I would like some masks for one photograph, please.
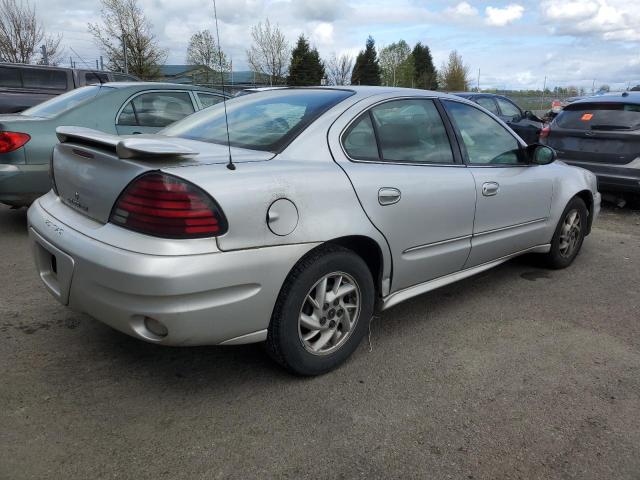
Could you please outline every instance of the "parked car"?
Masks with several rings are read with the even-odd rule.
[[[576,101],[566,106],[550,125],[544,129],[541,135],[541,142],[556,149],[560,159],[569,164],[589,169],[597,175],[599,188],[610,191],[640,193],[640,93],[626,92],[621,94],[596,96]]]
[[[538,138],[543,125],[543,121],[530,111],[524,111],[512,101],[506,97],[499,95],[483,93],[465,92],[453,94],[461,97],[466,98],[478,104],[500,118],[506,123],[528,144],[533,144],[538,142]]]
[[[118,81],[140,81],[135,76],[119,73],[95,70],[76,69],[35,65],[0,63],[0,114],[20,112],[70,90],[91,84]]]
[[[374,307],[386,309],[415,296],[488,269],[524,252],[539,252],[553,268],[564,268],[574,260],[599,211],[600,201],[593,173],[554,161],[554,150],[542,145],[527,146],[514,132],[475,104],[459,97],[419,90],[373,87],[278,89],[235,98],[225,104],[199,112],[154,135],[120,136],[70,127],[60,127],[52,161],[53,190],[35,202],[28,211],[29,231],[40,277],[52,295],[63,304],[98,319],[131,336],[162,345],[232,345],[263,341],[274,359],[295,373],[310,375],[323,373],[339,365],[353,352],[367,332]]]
[[[29,205],[33,200],[50,190],[49,163],[53,148],[57,141],[55,129],[61,125],[72,125],[96,129],[113,134],[131,134],[154,133],[196,111],[220,102],[224,96],[218,91],[196,86],[145,82],[116,82],[89,86],[71,91],[18,114],[10,115],[0,115],[0,202],[16,207]]]

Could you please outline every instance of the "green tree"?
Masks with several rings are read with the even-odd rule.
[[[439,78],[439,85],[447,91],[467,91],[469,84],[469,67],[465,65],[461,57],[456,50],[449,53],[448,62],[444,63],[441,68]]]
[[[296,45],[292,52],[291,63],[289,69],[289,74],[287,80],[287,84],[291,86],[303,86],[320,85],[325,74],[325,70],[317,49],[311,48],[307,40],[304,35],[300,35]]]
[[[414,66],[410,47],[404,40],[400,40],[385,47],[381,50],[379,63],[381,68],[382,84],[389,86],[411,87],[413,83]]]
[[[351,81],[351,85],[380,85],[381,81],[380,75],[381,73],[376,51],[375,46],[375,41],[370,35],[367,40],[365,49],[358,54],[352,74]]]
[[[419,42],[415,46],[412,52],[412,56],[414,64],[414,72],[415,88],[430,90],[437,90],[438,86],[438,74],[433,62],[432,56],[429,47]]]

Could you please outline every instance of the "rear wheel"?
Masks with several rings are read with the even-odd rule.
[[[588,225],[588,212],[583,200],[577,197],[573,197],[569,202],[564,211],[558,224],[552,240],[550,253],[546,254],[548,263],[551,268],[560,269],[568,267],[573,261],[580,251]]]
[[[292,372],[304,375],[317,375],[330,371],[346,360],[357,347],[366,333],[373,311],[375,291],[371,273],[363,259],[350,250],[337,246],[324,246],[310,253],[296,265],[285,281],[276,303],[269,328],[266,346],[269,353],[276,361]]]

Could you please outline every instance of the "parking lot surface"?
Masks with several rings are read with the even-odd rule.
[[[640,213],[606,208],[573,266],[560,272],[537,268],[535,257],[517,259],[478,276],[408,301],[373,318],[370,337],[344,366],[324,376],[310,379],[293,377],[272,363],[258,345],[238,347],[170,348],[142,343],[55,303],[38,280],[27,244],[25,210],[0,209],[0,479],[16,479],[341,478],[528,479],[547,478],[638,479],[640,470]]]

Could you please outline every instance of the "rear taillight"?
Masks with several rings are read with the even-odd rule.
[[[215,201],[201,189],[182,179],[161,172],[154,172],[141,175],[130,183],[117,200],[110,216],[110,222],[119,226],[142,233],[159,237],[185,239],[192,238],[212,237],[224,234],[227,230],[227,221],[222,211]]]
[[[548,137],[550,133],[550,128],[547,124],[547,126],[544,126],[541,130],[539,136],[540,139],[543,139]]]
[[[26,144],[31,138],[28,134],[24,133],[14,132],[8,132],[4,131],[0,133],[0,153],[8,153],[16,150],[20,148]]]

